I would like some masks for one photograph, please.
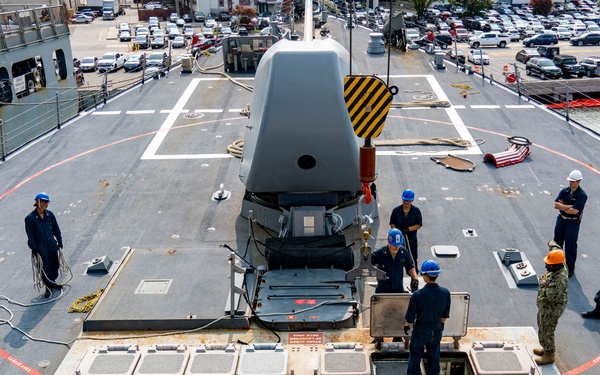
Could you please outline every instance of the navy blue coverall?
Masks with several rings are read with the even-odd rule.
[[[412,255],[415,266],[418,264],[418,248],[417,231],[407,231],[408,227],[415,225],[423,226],[421,210],[413,205],[411,205],[410,211],[405,215],[403,210],[403,206],[401,205],[393,209],[390,219],[390,225],[393,224],[398,229],[405,233],[408,239],[409,248]]]
[[[413,324],[413,330],[410,343],[410,351],[407,374],[412,375],[420,375],[420,364],[425,348],[427,348],[427,354],[426,375],[439,375],[440,371],[440,343],[442,335],[442,329],[441,318],[449,318],[451,299],[449,290],[434,283],[427,283],[424,287],[414,292],[411,297],[405,317],[406,322]]]
[[[49,288],[57,288],[55,282],[58,277],[60,264],[58,254],[59,247],[62,247],[62,238],[60,229],[54,214],[50,210],[45,210],[43,219],[38,213],[36,209],[25,217],[25,227],[28,239],[27,243],[33,254],[39,254],[43,262],[43,270],[45,274],[43,277],[44,284]]]
[[[372,265],[384,271],[389,279],[385,280],[379,280],[376,289],[376,293],[405,293],[403,282],[404,271],[405,269],[407,274],[414,266],[407,249],[401,246],[394,259],[392,257],[387,245],[374,251],[371,255],[371,261]]]
[[[561,190],[554,202],[562,201],[564,205],[572,205],[574,209],[580,210],[577,214],[573,215],[560,211],[557,217],[554,232],[554,240],[558,245],[562,247],[565,252],[566,262],[568,269],[569,275],[573,274],[575,270],[575,264],[577,257],[577,242],[583,210],[587,200],[587,195],[583,189],[579,186],[574,192],[571,192],[570,187],[566,187]]]

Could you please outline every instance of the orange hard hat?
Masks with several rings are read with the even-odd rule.
[[[554,265],[563,264],[565,261],[565,255],[563,251],[561,250],[553,250],[548,253],[548,254],[544,259],[545,264]]]

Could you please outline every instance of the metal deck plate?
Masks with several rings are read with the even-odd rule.
[[[404,317],[412,294],[404,293],[396,294],[389,293],[385,294],[374,294],[371,298],[370,333],[372,337],[380,338],[387,337],[399,337],[406,336],[404,333]],[[470,297],[468,293],[464,292],[451,292],[451,307],[449,320],[447,319],[443,333],[443,337],[464,337],[467,333],[467,324],[470,301]]]
[[[228,253],[218,249],[136,249],[131,251],[121,265],[98,302],[84,322],[84,331],[145,330],[193,329],[223,317],[230,287],[228,257]],[[216,323],[219,327],[247,328],[248,324],[246,317],[237,317],[233,319],[223,319]]]
[[[202,345],[198,347],[190,347],[190,362],[186,370],[185,375],[201,374],[204,375],[234,375],[239,355],[239,351],[232,345],[214,345]]]
[[[356,343],[346,344],[341,343],[335,344],[329,343],[321,353],[321,375],[341,375],[345,374],[360,375],[367,375],[371,374],[369,366],[370,363],[368,353],[361,344],[354,344]]]
[[[283,375],[287,374],[288,352],[284,350],[282,344],[259,344],[255,345],[250,345],[244,349],[241,355],[239,367],[237,375]]]
[[[536,367],[531,358],[525,349],[519,345],[511,344],[500,342],[475,342],[469,352],[469,356],[471,357],[474,368],[477,374],[484,375],[500,374],[505,375],[525,375],[534,373]]]
[[[89,375],[93,374],[97,375],[110,374],[131,374],[140,359],[140,353],[135,345],[130,346],[126,345],[110,345],[97,348],[92,348],[88,349],[77,369],[79,375]]]
[[[141,348],[142,357],[133,375],[152,374],[160,375],[165,374],[183,374],[189,358],[189,353],[184,345],[177,346],[173,346],[155,345],[157,346]]]

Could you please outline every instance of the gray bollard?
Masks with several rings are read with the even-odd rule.
[[[369,35],[370,39],[368,43],[367,52],[367,53],[372,54],[380,54],[385,53],[385,44],[383,38],[383,33],[370,33]]]

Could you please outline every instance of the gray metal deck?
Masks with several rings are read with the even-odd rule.
[[[228,253],[220,249],[151,249],[133,249],[127,256],[96,305],[83,322],[83,331],[178,330],[187,330],[201,327],[218,320],[211,325],[212,329],[223,328],[236,329],[249,328],[248,318],[239,315],[232,319],[223,319],[228,305],[230,285],[228,276],[229,268],[227,261]]]

